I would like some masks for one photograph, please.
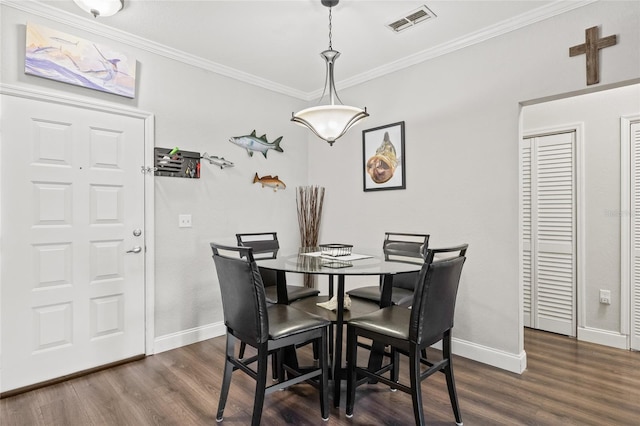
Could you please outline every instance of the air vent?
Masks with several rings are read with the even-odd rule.
[[[422,7],[407,14],[403,17],[395,20],[386,26],[395,32],[400,32],[410,28],[417,24],[436,17],[436,15],[429,9],[423,5]]]

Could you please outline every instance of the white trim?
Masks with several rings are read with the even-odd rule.
[[[519,354],[514,354],[474,343],[472,342],[456,338],[452,338],[452,353],[459,356],[492,366],[503,369],[510,372],[520,374],[526,370],[527,364],[527,358],[526,353],[523,349]],[[438,342],[431,347],[442,350],[442,342]]]
[[[154,346],[156,354],[206,340],[224,335],[226,332],[224,322],[219,322],[197,327],[166,335],[157,337]]]
[[[486,364],[506,370],[515,373],[520,374],[526,369],[527,363],[526,351],[522,350],[518,355],[491,348],[471,342],[457,339],[452,339],[452,349],[455,354]]]
[[[89,17],[85,18],[35,0],[0,0],[0,4],[94,34],[161,56],[203,69],[250,84],[306,101],[310,101],[319,98],[322,93],[322,88],[308,93],[196,56],[126,32],[109,27]],[[598,0],[578,0],[570,2],[557,1],[445,43],[373,69],[345,80],[336,83],[339,88],[351,87],[414,65],[485,41],[590,4]]]
[[[515,373],[520,374],[526,369],[527,363],[526,353],[524,350],[519,354],[513,354],[457,338],[452,338],[452,353],[469,359],[509,371]],[[155,341],[155,352],[156,354],[225,335],[226,331],[223,321],[157,337]],[[435,349],[441,349],[441,341],[433,346]]]
[[[599,344],[620,349],[629,349],[628,342],[628,336],[620,333],[588,327],[578,327],[578,340]]]
[[[523,113],[524,109],[523,105],[519,103],[518,138],[518,302],[518,350],[524,353],[524,261],[524,240],[523,236],[524,222],[523,189],[523,135],[524,117]]]
[[[152,113],[116,104],[98,101],[94,98],[84,97],[49,91],[28,86],[5,84],[0,83],[0,93],[8,95],[30,99],[43,101],[98,111],[102,111],[137,118],[146,119],[153,116]],[[151,150],[153,153],[153,145]]]
[[[155,173],[146,173],[144,185],[145,208],[145,234],[144,238],[145,244],[145,323],[146,327],[145,336],[145,354],[149,355],[154,353],[155,325]],[[155,139],[155,116],[151,114],[145,120],[145,130],[144,167],[153,167],[155,163],[154,153]]]
[[[620,192],[621,196],[620,214],[621,238],[621,267],[620,272],[621,276],[620,301],[621,334],[627,335],[627,349],[631,347],[631,326],[633,311],[630,304],[633,303],[631,281],[631,258],[632,254],[631,247],[632,242],[631,235],[631,216],[632,212],[631,199],[631,125],[640,121],[640,114],[635,114],[620,117],[620,146],[621,156],[620,160],[621,172],[621,188]]]
[[[145,166],[153,166],[153,149],[155,144],[154,125],[155,118],[152,113],[105,102],[97,101],[95,99],[56,93],[22,86],[0,84],[0,94],[54,103],[137,118],[144,120],[144,144]],[[155,224],[154,219],[154,177],[151,173],[145,180],[145,200],[144,204],[145,216],[145,243],[147,247],[145,256],[145,351],[147,355],[153,353],[154,331],[154,289],[155,285],[154,272],[155,268],[154,231]]]

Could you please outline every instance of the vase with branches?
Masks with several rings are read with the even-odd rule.
[[[319,231],[325,190],[324,187],[312,186],[306,186],[304,187],[298,187],[296,193],[297,212],[300,235],[300,239],[301,247],[317,247],[318,243]],[[304,283],[305,287],[315,287],[315,276],[306,274],[304,278]]]

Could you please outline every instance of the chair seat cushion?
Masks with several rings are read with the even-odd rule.
[[[358,327],[362,329],[386,335],[396,339],[405,340],[409,340],[409,329],[411,310],[405,307],[395,306],[391,306],[368,314],[354,318],[348,321],[348,325]]]
[[[380,299],[380,290],[378,286],[365,286],[348,291],[347,293],[350,297],[373,301],[379,303]],[[392,302],[394,305],[405,306],[407,307],[411,305],[413,300],[413,290],[394,287],[392,290]]]
[[[291,286],[287,285],[287,294],[289,302],[290,302],[308,297],[315,296],[319,295],[319,290],[311,288],[299,286]],[[266,299],[268,303],[277,303],[277,286],[269,286],[265,287],[265,291]]]
[[[379,286],[364,286],[366,287],[361,287],[353,289],[347,292],[351,298],[352,297],[373,301],[378,302],[380,301],[380,290]]]
[[[278,304],[268,305],[269,331],[269,338],[275,340],[293,335],[297,333],[311,330],[317,328],[323,328],[331,323],[325,319],[311,315],[286,305]]]

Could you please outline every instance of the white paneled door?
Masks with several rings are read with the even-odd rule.
[[[12,96],[2,96],[2,128],[1,165],[2,174],[1,317],[1,391],[8,391],[145,353],[144,270],[144,175],[139,171],[144,162],[144,120],[124,115]]]
[[[575,132],[568,132],[523,139],[521,148],[522,198],[522,220],[523,258],[522,272],[525,326],[572,336],[576,335],[575,307],[576,301],[575,180]]]

